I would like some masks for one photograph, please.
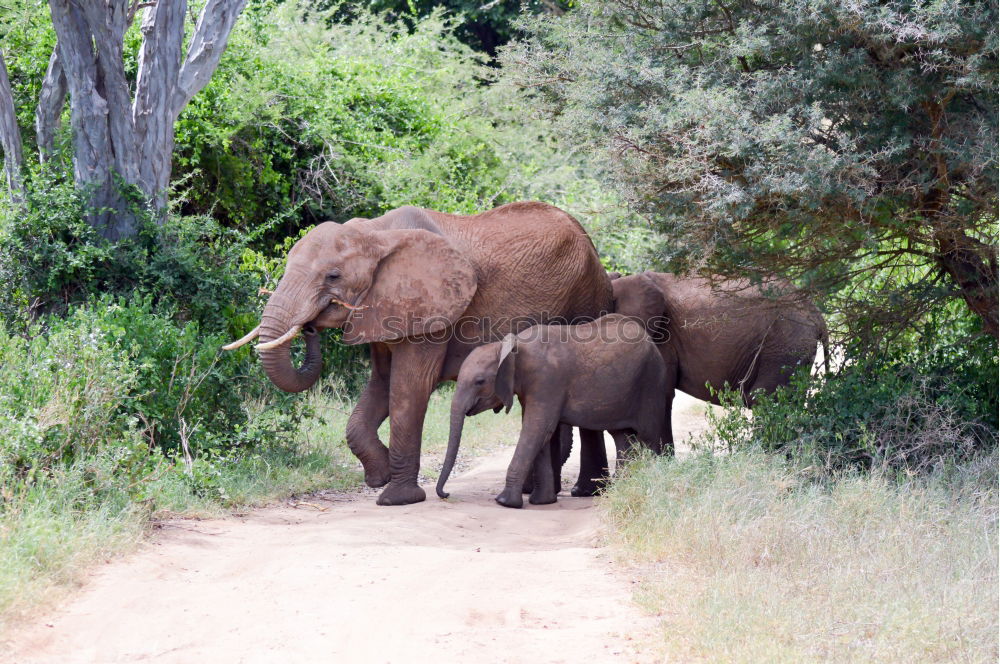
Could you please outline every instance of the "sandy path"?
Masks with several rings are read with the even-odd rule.
[[[450,482],[451,501],[438,500],[429,485],[427,503],[398,508],[379,508],[373,495],[309,497],[308,502],[254,511],[246,516],[216,520],[167,522],[155,538],[134,555],[95,570],[84,589],[61,610],[29,622],[15,635],[5,658],[16,662],[425,662],[643,662],[641,643],[653,624],[632,604],[630,582],[599,542],[600,524],[593,500],[561,496],[558,504],[512,511],[494,504],[511,450],[479,460],[470,470]],[[701,425],[700,412],[681,403],[674,413],[677,438]]]

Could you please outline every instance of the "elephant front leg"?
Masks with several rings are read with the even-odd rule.
[[[550,439],[544,443],[533,463],[534,486],[530,494],[529,503],[537,505],[551,504],[557,501],[556,477],[553,465],[554,459],[552,450],[554,445],[558,443],[558,434],[559,426]]]
[[[585,429],[580,428],[579,432],[581,441],[580,458],[580,473],[576,484],[571,491],[571,495],[575,497],[582,497],[595,496],[609,476],[608,460],[602,431]]]
[[[378,437],[378,428],[389,414],[389,373],[391,356],[383,344],[371,344],[371,359],[372,369],[370,378],[349,418],[346,428],[346,442],[353,453],[363,465],[366,484],[371,487],[382,487],[390,481],[389,458],[389,450]]]
[[[539,455],[542,449],[549,440],[558,425],[558,420],[537,407],[532,407],[523,403],[524,414],[521,431],[514,455],[508,468],[504,490],[496,498],[497,503],[507,507],[518,508],[523,506],[522,489],[530,469],[535,468],[535,490],[532,494],[532,502],[542,483],[547,482],[552,499],[547,502],[554,502],[553,481],[551,470],[551,458],[549,454]],[[549,496],[539,493],[538,501],[546,500]]]
[[[572,449],[572,426],[560,424],[553,434],[548,447],[551,460],[551,471],[553,478],[554,492],[557,496],[561,489],[561,471],[562,467],[568,459]],[[522,490],[522,494],[533,494],[535,490],[535,478],[536,472],[533,465],[524,483]],[[543,449],[541,455],[547,454]],[[534,500],[530,501],[534,504]]]
[[[675,448],[672,431],[672,406],[675,396],[679,370],[675,350],[671,347],[661,348],[661,356],[663,357],[666,370],[666,376],[663,430],[660,438],[661,446],[660,453],[671,457],[675,455]]]
[[[672,404],[675,394],[675,390],[671,387],[668,391],[666,401],[662,435],[661,436],[661,448],[660,453],[672,457],[675,455],[675,447],[672,432]]]
[[[404,505],[423,501],[427,495],[417,482],[419,470],[422,429],[430,396],[438,381],[446,350],[446,345],[427,342],[403,342],[393,350],[389,400],[390,433],[389,462],[390,481],[377,500],[378,505]]]

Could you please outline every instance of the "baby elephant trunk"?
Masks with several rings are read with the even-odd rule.
[[[444,487],[453,469],[461,439],[465,417],[471,405],[465,397],[457,390],[452,402],[449,440],[446,455],[436,487],[437,494],[441,499],[448,498],[450,494],[444,491]]]

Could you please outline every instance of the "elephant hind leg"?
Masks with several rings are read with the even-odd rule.
[[[616,476],[637,454],[640,445],[650,446],[651,441],[659,441],[660,431],[644,431],[640,432],[633,429],[609,430],[609,432],[616,444],[616,467],[615,472]]]
[[[579,431],[581,443],[580,448],[580,471],[578,479],[571,491],[571,495],[575,497],[585,497],[597,495],[603,484],[610,475],[607,454],[604,443],[603,432],[599,430],[581,429]]]

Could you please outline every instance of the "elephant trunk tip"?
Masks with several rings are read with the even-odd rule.
[[[450,493],[443,491],[444,483],[440,478],[436,487],[436,492],[439,498],[446,499],[450,497]]]

